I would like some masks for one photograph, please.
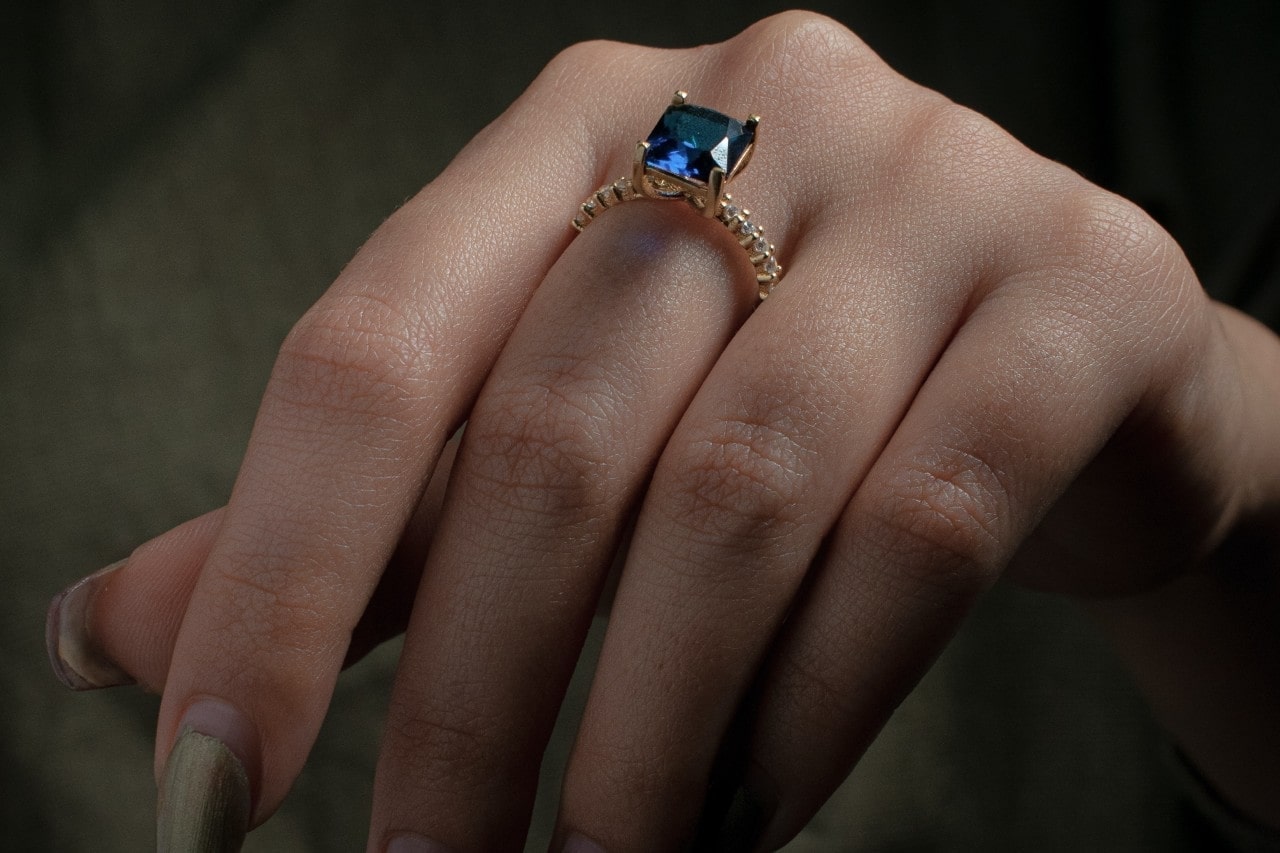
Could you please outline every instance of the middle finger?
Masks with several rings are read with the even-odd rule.
[[[680,413],[755,300],[756,286],[741,250],[685,204],[633,202],[607,214],[566,251],[533,297],[473,409],[419,592],[397,678],[377,779],[371,840],[376,845],[406,833],[434,839],[455,849],[518,849],[523,840],[537,782],[539,764],[624,521]]]

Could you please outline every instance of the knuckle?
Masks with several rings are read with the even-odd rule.
[[[878,531],[879,548],[916,580],[948,587],[984,587],[993,581],[1003,567],[1011,508],[1010,495],[999,472],[977,453],[945,447],[902,467],[892,476],[877,507],[872,510],[873,527]]]
[[[620,83],[628,76],[628,70],[648,49],[616,41],[597,39],[574,43],[560,50],[546,65],[529,89],[540,96],[563,101],[569,93],[578,93],[584,98],[597,97],[600,90],[600,79],[603,74]]]
[[[326,604],[333,599],[321,588],[333,582],[333,578],[308,562],[253,550],[240,550],[210,568],[213,581],[218,585],[227,617],[219,635],[238,648],[248,646],[256,651],[254,659],[313,658],[332,648],[336,637],[346,638],[343,620]]]
[[[1136,204],[1090,184],[1065,194],[1042,240],[1043,271],[1053,286],[1044,296],[1049,300],[1045,318],[1056,317],[1061,331],[1102,352],[1148,362],[1170,351],[1192,346],[1206,300],[1197,279],[1171,236]]]
[[[1136,204],[1093,186],[1088,186],[1081,191],[1071,194],[1064,200],[1056,232],[1050,237],[1062,247],[1063,262],[1078,272],[1072,278],[1087,291],[1091,302],[1100,300],[1109,307],[1145,298],[1155,290],[1175,279],[1174,273],[1180,268],[1180,254],[1172,240],[1162,228]]]
[[[462,697],[450,691],[445,702],[429,695],[425,685],[414,685],[397,691],[387,722],[387,741],[396,754],[397,775],[416,792],[450,796],[491,794],[497,788],[523,790],[536,779],[537,755],[531,754],[519,734],[488,708],[482,697],[471,695],[464,684]]]
[[[540,521],[551,517],[559,523],[587,521],[617,501],[615,478],[610,476],[612,426],[621,415],[609,389],[589,386],[590,380],[548,380],[514,383],[491,394],[467,438],[468,472],[488,501],[503,504],[522,514],[531,514]]]
[[[792,714],[812,718],[847,719],[857,712],[857,697],[864,694],[860,690],[861,685],[847,683],[848,666],[840,657],[848,649],[847,642],[839,642],[845,638],[836,638],[838,642],[794,644],[783,653],[777,656],[772,675],[777,684],[777,694],[785,699]]]
[[[382,299],[367,295],[349,295],[337,300],[325,300],[313,307],[295,325],[282,344],[272,378],[271,393],[296,405],[330,411],[393,416],[424,393],[425,367],[430,362],[427,323]]]
[[[498,753],[495,735],[500,726],[487,714],[474,712],[473,703],[460,703],[458,707],[467,709],[465,714],[439,707],[438,703],[425,700],[402,713],[392,714],[388,722],[389,733],[409,757],[418,757],[415,776],[419,783],[432,787],[482,787],[486,778],[492,779]]]
[[[672,790],[694,781],[685,778],[696,763],[687,759],[703,746],[698,743],[669,745],[657,750],[652,737],[623,727],[606,738],[598,736],[581,739],[574,747],[581,755],[579,784],[584,790],[603,791],[621,802],[649,802],[665,797]]]
[[[739,38],[755,45],[757,49],[786,62],[791,69],[804,73],[825,71],[875,58],[870,48],[847,27],[830,17],[812,11],[790,10],[768,17],[744,31]],[[809,82],[827,83],[822,79],[816,79]]]
[[[1114,278],[1117,271],[1127,278],[1146,280],[1168,268],[1172,253],[1172,242],[1163,229],[1139,205],[1096,187],[1090,186],[1064,200],[1060,227],[1066,252],[1080,268]]]
[[[729,79],[747,78],[765,81],[761,89],[788,93],[769,109],[771,125],[777,127],[792,125],[797,132],[816,114],[829,114],[837,108],[852,116],[860,103],[864,104],[869,91],[891,76],[887,67],[867,45],[845,26],[827,16],[807,11],[788,11],[768,17],[746,29],[717,52],[723,76]]]
[[[720,541],[761,544],[783,540],[805,520],[804,495],[811,481],[811,453],[800,438],[793,419],[782,416],[763,419],[736,418],[722,419],[705,431],[703,436],[688,443],[675,463],[674,495],[671,504],[675,522],[695,536]]]
[[[941,96],[929,100],[909,121],[904,133],[903,148],[920,152],[945,152],[952,159],[977,159],[963,155],[988,151],[993,148],[1007,145],[1011,140],[1008,134],[994,122],[976,111]]]
[[[928,93],[921,98],[919,104],[906,112],[894,144],[887,148],[891,160],[886,171],[899,176],[897,185],[906,198],[924,197],[943,200],[949,207],[981,196],[1006,197],[1023,166],[1033,163],[1036,157],[992,120],[973,110],[934,93]]]
[[[623,46],[616,42],[600,39],[593,39],[574,43],[561,49],[547,64],[543,72],[547,79],[540,82],[551,84],[562,82],[566,76],[574,77],[590,71],[609,60]]]

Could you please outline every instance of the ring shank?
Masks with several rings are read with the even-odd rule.
[[[750,211],[739,206],[729,194],[723,194],[713,218],[724,225],[745,251],[754,268],[760,302],[765,300],[771,293],[783,274],[783,267],[777,262],[775,246],[763,237],[763,230],[750,219]],[[625,202],[649,197],[637,190],[631,178],[624,177],[600,188],[581,204],[571,224],[577,232],[581,232],[605,210]],[[661,198],[682,198],[698,211],[704,211],[706,204],[702,199],[687,193],[674,192],[669,195],[662,194]]]

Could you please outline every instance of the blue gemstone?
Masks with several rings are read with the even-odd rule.
[[[688,104],[669,106],[648,138],[649,148],[645,158],[645,166],[691,182],[707,183],[713,168],[718,167],[731,175],[754,138],[754,128],[749,128],[739,121],[707,108]]]

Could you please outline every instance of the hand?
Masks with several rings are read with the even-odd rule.
[[[1005,570],[1038,587],[1092,596],[1155,590],[1200,564],[1229,533],[1278,504],[1277,416],[1265,392],[1273,340],[1207,300],[1173,241],[1137,208],[1028,151],[987,120],[895,75],[847,30],[814,15],[771,17],[726,44],[673,52],[597,43],[569,49],[436,180],[383,226],[284,344],[228,508],[159,538],[98,586],[87,620],[94,642],[120,669],[164,694],[156,745],[159,774],[185,725],[224,741],[246,771],[255,824],[276,809],[307,755],[344,659],[408,624],[374,795],[370,850],[408,832],[463,850],[518,848],[526,827],[540,756],[614,553],[634,522],[602,659],[565,783],[560,836],[592,839],[609,851],[673,849],[695,832],[718,747],[739,714],[742,792],[731,797],[737,829],[772,849],[795,833],[839,782],[981,593]],[[779,247],[788,277],[756,313],[749,267],[720,227],[678,204],[623,204],[571,243],[566,221],[593,188],[626,172],[630,151],[677,85],[713,107],[763,115],[759,152],[734,188]],[[439,461],[447,436],[468,423],[452,470]],[[190,780],[170,777],[170,798]]]

